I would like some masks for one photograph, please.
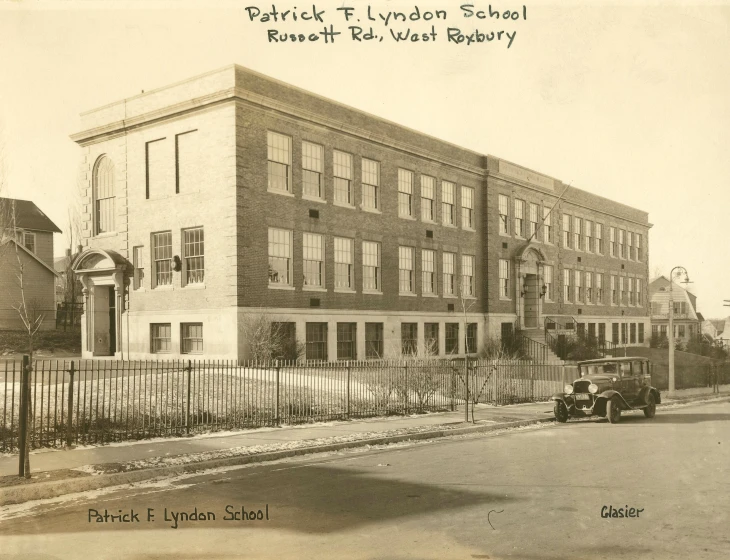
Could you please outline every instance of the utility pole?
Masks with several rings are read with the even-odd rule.
[[[682,282],[686,284],[690,283],[688,274],[685,268],[681,266],[677,266],[671,270],[669,280],[669,308],[668,321],[669,337],[668,360],[668,396],[672,396],[675,392],[674,349],[673,309],[673,285],[675,273],[674,271],[677,270],[676,278],[680,278],[683,273],[685,280]]]

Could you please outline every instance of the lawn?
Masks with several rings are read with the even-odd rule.
[[[34,351],[42,355],[52,354],[62,356],[81,356],[81,336],[80,329],[64,330],[40,330],[35,336],[34,345]],[[14,330],[0,330],[0,357],[8,357],[12,355],[21,355],[28,352],[28,337],[26,331]]]

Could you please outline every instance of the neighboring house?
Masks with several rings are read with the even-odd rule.
[[[504,160],[465,149],[237,66],[231,66],[83,113],[80,132],[71,136],[82,148],[80,176],[86,177],[83,252],[72,265],[85,287],[85,316],[82,326],[82,355],[140,358],[191,355],[224,358],[246,358],[246,320],[262,310],[285,324],[285,331],[305,345],[308,359],[363,359],[433,348],[440,356],[476,352],[487,334],[496,337],[515,326],[537,332],[551,316],[573,321],[587,334],[625,345],[648,344],[648,214]]]
[[[18,275],[20,269],[18,257],[23,265],[23,278],[25,302],[28,309],[44,315],[43,328],[53,328],[55,324],[55,283],[57,276],[53,266],[53,234],[62,232],[33,202],[29,201],[5,198],[0,198],[0,206],[3,210],[3,240],[0,246],[0,329],[19,329],[24,327],[17,310],[13,307],[22,301]],[[12,205],[15,209],[15,228],[13,228],[9,218]]]
[[[702,320],[701,327],[701,332],[709,341],[714,342],[718,338],[722,331],[718,331],[718,323],[720,323],[719,327],[721,330],[724,326],[724,321],[718,321],[710,319]]]
[[[672,286],[674,340],[680,340],[684,345],[695,336],[701,333],[702,320],[696,309],[696,296],[673,281]],[[652,334],[664,338],[668,338],[669,305],[670,293],[669,289],[670,283],[666,277],[661,276],[649,283],[649,294],[651,305]]]
[[[64,256],[54,258],[54,269],[58,275],[55,286],[55,297],[56,305],[67,303],[73,300],[77,303],[81,303],[83,300],[82,290],[80,286],[73,287],[69,282],[69,273],[74,281],[78,282],[71,268],[73,261],[78,254],[82,252],[84,246],[79,246],[76,253],[72,254],[71,249],[67,249]]]

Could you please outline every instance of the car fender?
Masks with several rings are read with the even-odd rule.
[[[598,399],[604,399],[607,401],[615,397],[618,397],[626,409],[632,409],[633,407],[626,402],[621,393],[615,390],[607,390],[602,393],[595,398]]]
[[[651,394],[654,396],[655,403],[658,404],[661,402],[661,397],[659,391],[653,387],[648,386],[643,388],[637,401],[638,402],[644,404],[648,404],[647,401],[648,395]]]
[[[556,401],[562,401],[570,410],[570,407],[574,406],[574,397],[565,393],[557,393],[552,395],[551,400]]]

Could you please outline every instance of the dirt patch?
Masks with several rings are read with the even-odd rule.
[[[81,352],[81,334],[79,329],[65,331],[61,330],[42,330],[37,333],[34,342],[34,351],[39,353],[38,358],[47,357],[51,354],[55,355],[78,356]],[[28,349],[27,333],[19,330],[1,330],[0,335],[0,357],[5,358],[26,353]]]
[[[4,476],[0,477],[0,488],[25,485],[43,482],[48,482],[92,476],[87,472],[68,469],[61,470],[44,472],[39,472],[33,473],[29,479],[12,475]]]

